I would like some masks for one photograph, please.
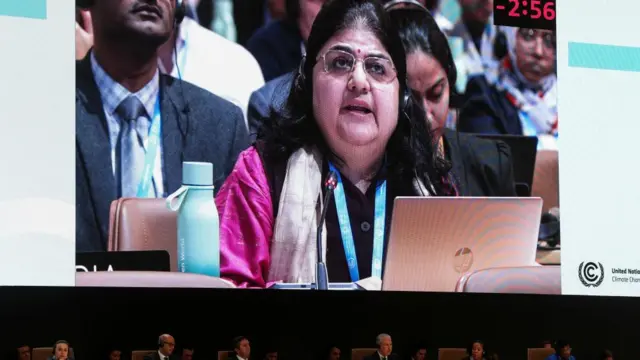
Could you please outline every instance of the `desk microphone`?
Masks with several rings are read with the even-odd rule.
[[[316,290],[328,290],[328,275],[326,265],[323,260],[322,241],[323,228],[325,223],[327,210],[329,206],[330,199],[337,184],[337,174],[331,170],[324,184],[325,191],[325,195],[320,219],[317,230],[317,257],[316,280]]]

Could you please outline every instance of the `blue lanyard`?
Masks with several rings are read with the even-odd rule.
[[[330,170],[334,172],[337,176],[337,185],[334,192],[337,213],[343,246],[352,283],[360,280],[358,265],[351,225],[341,176],[332,163],[329,163]],[[371,273],[373,277],[382,278],[382,263],[384,248],[386,201],[386,192],[387,184],[385,180],[376,184],[374,223],[374,230],[373,235],[374,239],[373,246],[372,269]]]
[[[137,198],[145,198],[149,197],[149,193],[152,182],[156,159],[160,142],[161,126],[160,95],[159,93],[155,105],[146,148],[145,162],[140,182],[138,186],[137,193]]]

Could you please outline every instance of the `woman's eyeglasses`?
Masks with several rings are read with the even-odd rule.
[[[324,71],[335,76],[344,76],[349,74],[354,71],[357,62],[362,61],[365,73],[375,82],[387,84],[396,78],[397,74],[396,70],[392,63],[389,59],[373,56],[369,56],[361,60],[357,59],[354,55],[342,50],[330,50],[320,57],[323,62]]]

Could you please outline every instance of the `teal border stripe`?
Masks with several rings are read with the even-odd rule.
[[[46,0],[0,0],[0,16],[6,16],[26,18],[37,19],[47,19],[47,4]],[[61,0],[64,1],[72,1],[70,0]]]
[[[634,47],[607,45],[603,45],[587,43],[569,42],[568,51],[569,67],[587,68],[605,70],[612,70],[630,72],[640,72],[640,47]]]

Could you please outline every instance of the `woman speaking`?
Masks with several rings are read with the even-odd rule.
[[[438,156],[421,107],[413,102],[406,81],[406,58],[399,35],[379,2],[372,0],[334,0],[326,3],[316,18],[309,37],[306,55],[295,78],[284,112],[270,120],[262,131],[257,144],[240,155],[235,167],[216,197],[220,218],[221,276],[242,287],[266,287],[271,282],[306,283],[315,281],[316,235],[324,194],[323,183],[331,171],[338,175],[334,199],[328,207],[322,247],[330,282],[354,282],[369,277],[382,277],[393,199],[398,196],[443,196],[456,194],[450,179],[448,162]]]

